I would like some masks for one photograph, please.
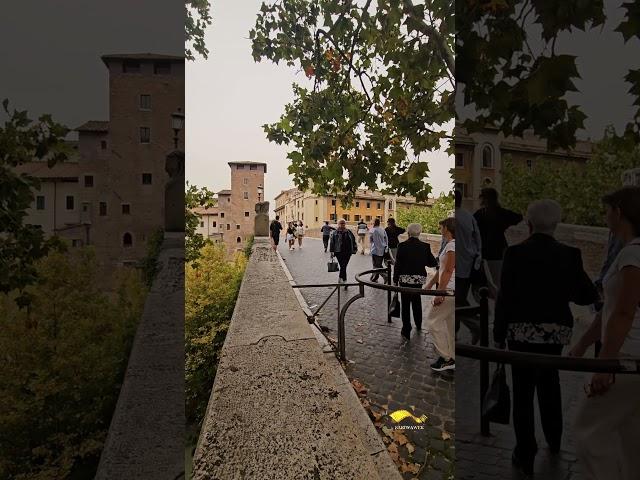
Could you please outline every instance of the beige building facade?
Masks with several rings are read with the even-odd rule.
[[[361,221],[371,225],[376,218],[385,224],[389,217],[395,217],[399,208],[417,205],[426,206],[430,203],[417,203],[414,197],[386,195],[376,191],[368,190],[358,190],[353,201],[350,206],[343,208],[340,197],[322,196],[292,188],[281,192],[275,199],[275,214],[279,216],[283,227],[290,222],[302,221],[305,226],[311,229],[320,228],[326,220],[334,224],[339,219],[344,219],[349,224],[354,225]]]
[[[546,149],[546,141],[536,136],[530,131],[525,132],[522,138],[514,137],[506,137],[496,129],[486,128],[480,132],[468,133],[463,127],[458,126],[454,129],[455,147],[455,156],[454,175],[456,188],[463,193],[463,207],[473,210],[479,207],[479,196],[481,188],[492,187],[500,191],[502,187],[502,172],[504,157],[509,154],[513,162],[532,168],[539,159],[543,158],[555,161],[585,163],[592,155],[592,143],[588,141],[577,141],[575,148],[569,151],[561,150],[551,152]]]
[[[28,222],[42,226],[46,235],[58,235],[69,240],[73,246],[94,245],[99,262],[106,267],[135,264],[147,254],[147,239],[164,226],[164,192],[168,176],[165,170],[165,159],[174,149],[174,133],[171,123],[171,114],[178,111],[184,113],[184,57],[150,54],[106,55],[102,57],[109,77],[109,121],[88,121],[77,128],[78,138],[73,158],[51,169],[41,162],[32,162],[18,168],[40,179],[42,186],[35,194],[34,204],[29,212]],[[184,150],[184,132],[180,132],[178,149]]]
[[[254,234],[255,210],[255,204],[264,200],[264,185],[267,168],[266,163],[248,161],[229,162],[231,181],[231,189],[227,189],[217,192],[216,205],[210,209],[200,208],[194,210],[200,217],[200,223],[197,232],[215,243],[224,243],[230,254],[236,251],[243,250],[249,238]]]

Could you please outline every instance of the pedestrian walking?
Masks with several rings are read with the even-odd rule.
[[[393,283],[398,286],[419,289],[427,282],[427,267],[436,267],[436,261],[428,244],[419,240],[419,236],[422,231],[422,225],[415,223],[407,226],[408,240],[399,243],[394,272]],[[410,340],[411,324],[411,312],[417,330],[420,331],[422,327],[422,312],[421,295],[412,293],[401,293],[401,315],[403,326],[400,333],[406,340]]]
[[[373,227],[370,232],[370,240],[373,268],[382,268],[385,254],[388,250],[388,240],[386,231],[380,226],[380,219],[375,218]],[[373,273],[370,279],[374,282],[377,282],[380,275],[379,273]],[[382,278],[386,278],[385,273]]]
[[[286,233],[286,238],[288,243],[289,251],[295,250],[295,230],[294,226],[292,222],[289,222],[288,227]]]
[[[270,238],[271,236],[273,250],[276,251],[279,243],[280,232],[283,228],[279,221],[279,217],[280,216],[276,215],[275,219],[271,222],[269,230],[270,230]]]
[[[616,375],[609,373],[594,373],[585,389],[587,395],[579,409],[574,428],[578,454],[586,480],[616,479],[623,480],[637,479],[640,471],[640,457],[636,451],[640,442],[640,378],[636,375]],[[569,355],[582,356],[590,345],[597,340],[603,341],[599,357],[605,359],[632,357],[640,357],[640,187],[626,187],[605,196],[603,200],[607,209],[606,220],[613,237],[622,243],[623,247],[608,269],[602,283],[604,296],[603,315],[599,315]]]
[[[387,234],[389,245],[389,249],[391,254],[391,258],[395,260],[397,253],[398,246],[399,242],[399,235],[403,234],[406,230],[396,225],[395,219],[390,217],[387,221],[387,226],[385,230]]]
[[[361,219],[357,225],[358,244],[360,245],[361,250],[361,254],[364,255],[365,253],[365,249],[366,235],[369,230],[367,224],[362,220]]]
[[[330,251],[336,258],[339,264],[340,269],[339,274],[339,283],[346,283],[347,279],[347,267],[351,257],[353,254],[357,253],[358,249],[355,237],[351,231],[346,228],[346,222],[344,219],[340,219],[337,225],[337,229],[331,233],[330,242]],[[345,289],[348,289],[345,284]]]
[[[475,218],[466,210],[462,206],[462,194],[459,190],[455,190],[455,209],[456,229],[457,251],[457,263],[455,283],[456,285],[456,306],[468,306],[468,297],[471,284],[471,278],[472,272],[480,268],[482,246],[480,233]],[[456,332],[458,329],[458,325],[456,325]]]
[[[562,215],[562,209],[558,203],[552,200],[540,200],[531,203],[527,210],[527,221],[531,236],[524,242],[508,247],[504,256],[501,285],[495,307],[494,340],[499,348],[505,348],[505,342],[511,351],[553,355],[561,355],[564,346],[569,344],[572,335],[573,319],[570,304],[589,305],[597,301],[598,295],[595,287],[584,269],[580,250],[557,241],[553,236]],[[512,365],[513,405],[513,427],[515,432],[516,444],[512,456],[512,463],[526,474],[532,474],[534,462],[538,447],[535,435],[534,398],[536,391],[543,433],[551,452],[556,454],[560,450],[563,427],[563,417],[559,374],[557,369]],[[536,294],[542,284],[545,291],[543,298]]]
[[[302,221],[299,221],[295,230],[295,234],[297,238],[299,248],[302,249],[302,245],[305,232],[305,229]]]
[[[433,343],[438,356],[435,362],[430,365],[433,371],[455,370],[455,298],[443,296],[435,296],[432,302],[432,306],[427,319],[427,327],[433,339]],[[455,250],[456,218],[450,217],[439,222],[440,230],[445,243],[439,254],[439,267],[436,273],[424,287],[428,290],[433,289],[434,285],[438,285],[439,290],[446,290],[455,291],[455,271],[456,255]]]
[[[323,239],[324,248],[324,252],[327,252],[331,232],[335,230],[335,228],[329,225],[329,221],[325,221],[323,226],[321,227],[322,241]]]
[[[474,216],[480,232],[481,242],[481,251],[482,259],[486,261],[494,284],[499,288],[500,284],[500,276],[504,252],[507,247],[507,242],[505,236],[505,232],[509,227],[517,225],[523,220],[523,216],[519,213],[504,208],[499,204],[498,197],[498,192],[493,188],[483,188],[480,194],[481,208],[476,211]]]

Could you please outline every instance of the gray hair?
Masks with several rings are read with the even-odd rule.
[[[422,231],[422,225],[417,223],[412,223],[407,226],[407,233],[409,237],[419,237]]]
[[[531,228],[532,232],[544,233],[553,235],[562,216],[562,209],[560,205],[557,201],[549,199],[542,199],[530,203],[527,210],[527,220]]]
[[[346,220],[341,218],[341,220],[340,218],[337,222],[337,224],[346,224]]]

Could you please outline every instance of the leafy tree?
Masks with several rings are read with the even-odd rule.
[[[463,0],[456,2],[456,56],[459,109],[472,106],[476,113],[464,122],[464,126],[471,132],[488,124],[496,126],[506,135],[521,136],[526,129],[532,129],[536,135],[547,140],[549,149],[575,147],[576,131],[584,127],[585,114],[578,105],[570,105],[565,98],[567,93],[577,91],[574,81],[579,77],[576,56],[562,52],[560,37],[564,32],[592,29],[602,26],[607,19],[603,1],[566,0],[559,2],[536,0]],[[625,42],[640,38],[640,4],[636,1],[621,3],[626,13],[616,30]],[[640,139],[640,69],[630,69],[624,78],[630,85],[629,93],[635,97],[634,105],[639,106],[633,120],[628,123],[624,136]]]
[[[439,225],[440,221],[450,216],[454,210],[454,198],[450,195],[441,194],[434,202],[432,206],[413,206],[406,208],[399,208],[397,212],[397,216],[396,220],[398,225],[405,227],[411,223],[418,223],[422,225],[424,233],[436,234],[440,234]]]
[[[28,175],[16,173],[15,168],[25,163],[36,160],[47,161],[50,167],[66,159],[70,150],[64,139],[69,130],[62,125],[55,122],[50,115],[41,115],[36,122],[28,118],[27,111],[9,110],[9,102],[5,99],[2,104],[7,118],[0,130],[0,294],[16,290],[20,292],[14,299],[21,306],[29,305],[30,299],[25,288],[36,281],[36,260],[46,255],[50,248],[57,244],[56,239],[45,240],[42,228],[24,223],[27,211],[34,199],[34,191],[40,188],[39,180]]]
[[[185,55],[188,60],[195,60],[195,56],[199,54],[204,58],[208,58],[209,51],[206,47],[205,40],[205,30],[211,24],[212,20],[210,13],[210,2],[207,0],[185,0],[186,13],[185,32]]]
[[[107,295],[96,282],[96,260],[92,249],[86,248],[68,254],[53,252],[34,263],[39,282],[25,288],[33,299],[28,309],[20,309],[14,302],[15,292],[0,295],[0,385],[0,477],[18,480],[40,480],[93,478],[119,392],[136,326],[142,311],[146,290],[138,272],[132,269],[122,270],[115,281],[117,288],[113,294]]]
[[[236,299],[248,258],[240,251],[229,261],[224,245],[210,243],[204,246],[196,266],[192,263],[186,265],[185,288],[185,380],[186,412],[188,425],[199,425],[203,419],[215,376],[220,354],[234,309]]]
[[[593,156],[585,164],[562,162],[546,159],[537,159],[533,164],[533,168],[529,169],[524,164],[515,162],[510,157],[506,157],[503,169],[503,181],[502,202],[508,207],[523,213],[531,201],[541,198],[553,198],[563,206],[563,221],[571,224],[594,225],[605,226],[604,211],[601,198],[604,193],[620,188],[622,172],[628,169],[640,167],[640,148],[630,136],[617,137],[613,128],[609,127],[606,131],[604,139],[595,145]]]
[[[195,262],[198,258],[202,249],[209,241],[196,231],[200,222],[200,216],[194,212],[194,209],[200,207],[210,208],[216,205],[217,200],[214,197],[215,194],[206,187],[198,187],[187,182],[187,188],[185,194],[185,257],[187,262]]]
[[[301,69],[314,84],[310,87],[293,84],[294,98],[278,122],[263,127],[270,141],[289,146],[290,172],[300,190],[310,188],[316,194],[343,193],[346,203],[350,202],[357,189],[364,185],[373,190],[383,183],[387,192],[415,195],[419,200],[426,200],[431,189],[426,180],[429,166],[420,155],[439,149],[442,141],[448,138],[447,124],[453,117],[453,97],[451,93],[455,71],[453,52],[454,34],[453,1],[429,0],[416,5],[410,0],[347,1],[333,0],[292,0],[287,2],[267,1],[262,3],[255,26],[250,33],[254,59],[259,62],[263,59]]]

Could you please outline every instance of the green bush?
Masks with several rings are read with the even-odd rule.
[[[37,262],[38,282],[27,288],[33,303],[26,309],[19,309],[14,301],[15,293],[0,295],[0,441],[0,477],[18,480],[93,479],[117,400],[134,335],[143,308],[146,291],[139,271],[125,268],[118,276],[116,291],[108,295],[97,282],[95,255],[91,249],[85,248],[72,254],[52,253]]]
[[[204,416],[216,373],[220,352],[222,348],[233,312],[238,292],[247,262],[247,257],[242,253],[236,253],[233,259],[229,260],[223,244],[206,244],[199,254],[196,268],[193,263],[186,264],[185,279],[185,377],[186,414],[188,426],[200,425]]]
[[[396,221],[398,225],[404,228],[411,223],[418,223],[422,225],[424,233],[436,234],[440,234],[439,225],[440,221],[450,216],[454,210],[454,201],[453,196],[443,194],[435,200],[432,206],[414,206],[407,208],[398,209],[397,214]]]

